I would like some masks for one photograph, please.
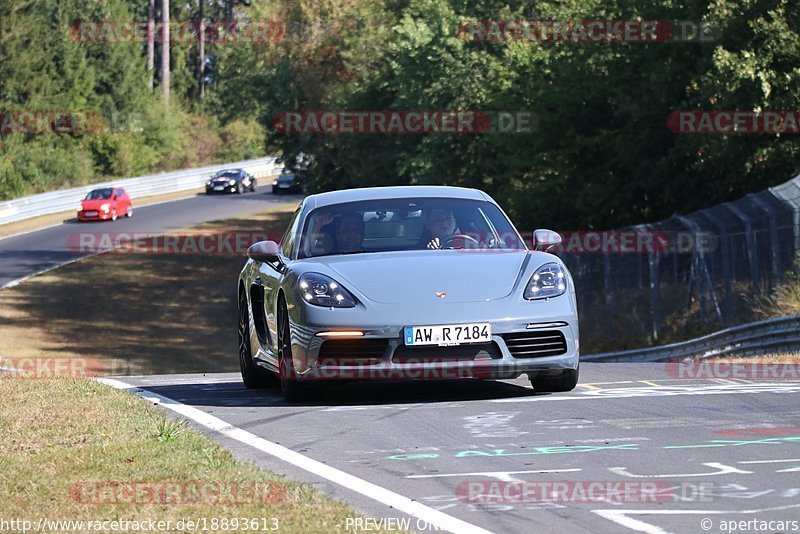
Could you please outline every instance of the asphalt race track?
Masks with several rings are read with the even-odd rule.
[[[350,503],[373,522],[340,525],[331,532],[366,532],[382,527],[403,527],[415,532],[502,533],[607,533],[800,532],[800,380],[697,379],[676,378],[665,364],[583,364],[579,388],[566,394],[534,394],[526,378],[506,381],[473,381],[336,384],[306,403],[285,403],[278,389],[245,390],[238,374],[163,375],[119,378],[115,386],[141,388],[134,391],[190,418],[196,426],[242,457],[270,470],[313,484],[326,493]],[[297,202],[300,196],[275,197],[265,185],[256,194],[204,196],[136,208],[133,219],[79,225],[71,222],[0,240],[0,286],[82,257],[67,246],[73,232],[167,232],[207,221],[261,211],[278,203]]]
[[[50,269],[79,258],[84,255],[68,246],[69,235],[79,232],[163,232],[185,228],[203,222],[262,211],[277,203],[299,202],[301,196],[276,196],[271,194],[271,180],[269,184],[258,187],[255,193],[246,193],[242,195],[212,195],[198,194],[190,198],[139,207],[134,203],[134,216],[129,219],[122,217],[115,221],[80,223],[73,221],[31,232],[0,239],[0,289],[11,282],[38,272]],[[80,199],[76,197],[75,204],[79,204]]]
[[[730,531],[732,520],[739,532],[790,532],[800,528],[780,521],[800,521],[800,385],[797,381],[675,378],[663,364],[582,364],[579,388],[567,394],[534,394],[526,379],[497,382],[460,381],[338,385],[303,404],[287,404],[276,389],[245,390],[237,374],[124,377],[119,380],[164,397],[159,402],[169,408],[173,399],[181,407],[219,422],[197,426],[243,457],[273,471],[311,483],[385,525],[402,525],[419,532],[438,532],[433,516],[463,521],[458,532],[533,533],[575,533],[643,532],[650,534]],[[410,499],[435,515],[409,515],[379,502],[381,493],[370,483]],[[359,478],[358,483],[344,486],[302,468],[303,459]],[[303,456],[289,463],[268,452],[275,443]],[[366,532],[371,525],[339,525],[333,532]],[[249,433],[262,438],[258,447],[237,436]],[[555,497],[541,500],[541,490],[553,490]]]

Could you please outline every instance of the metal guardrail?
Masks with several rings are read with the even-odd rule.
[[[661,346],[580,356],[582,361],[597,362],[660,362],[690,357],[706,358],[733,355],[741,356],[780,352],[791,352],[800,351],[800,315],[777,317],[733,327],[690,340]]]
[[[230,163],[133,178],[114,180],[68,189],[39,194],[0,202],[0,225],[19,221],[38,216],[67,211],[74,210],[87,193],[99,187],[124,187],[133,199],[176,191],[184,191],[201,187],[213,173],[226,168],[241,168],[252,174],[258,179],[280,173],[282,166],[277,163],[277,157],[266,157],[258,159]]]

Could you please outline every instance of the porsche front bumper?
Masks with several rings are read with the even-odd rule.
[[[395,306],[371,303],[369,309],[340,309],[320,308],[301,302],[290,311],[293,361],[298,380],[403,380],[473,378],[504,379],[516,378],[522,374],[556,374],[565,369],[577,369],[579,360],[579,341],[578,322],[568,296],[547,301],[526,301],[509,308],[507,301],[447,304],[437,303],[402,315]],[[402,335],[405,326],[464,324],[474,322],[490,322],[492,330],[491,343],[473,345],[406,347]],[[350,331],[362,334],[331,337],[326,334]],[[391,319],[388,325],[381,318]]]

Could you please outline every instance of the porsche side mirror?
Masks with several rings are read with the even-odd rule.
[[[265,263],[271,263],[279,261],[279,255],[278,257],[279,248],[277,243],[273,241],[260,241],[252,244],[247,251],[247,256],[253,260]]]
[[[533,246],[534,250],[547,252],[561,244],[562,240],[561,236],[557,233],[551,230],[543,229],[538,229],[534,231],[533,242]]]

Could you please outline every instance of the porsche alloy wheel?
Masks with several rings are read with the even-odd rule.
[[[250,335],[248,306],[246,297],[242,294],[239,301],[238,349],[241,375],[244,385],[248,388],[261,388],[268,387],[274,384],[274,380],[271,374],[267,371],[260,368],[253,362],[250,345]]]

